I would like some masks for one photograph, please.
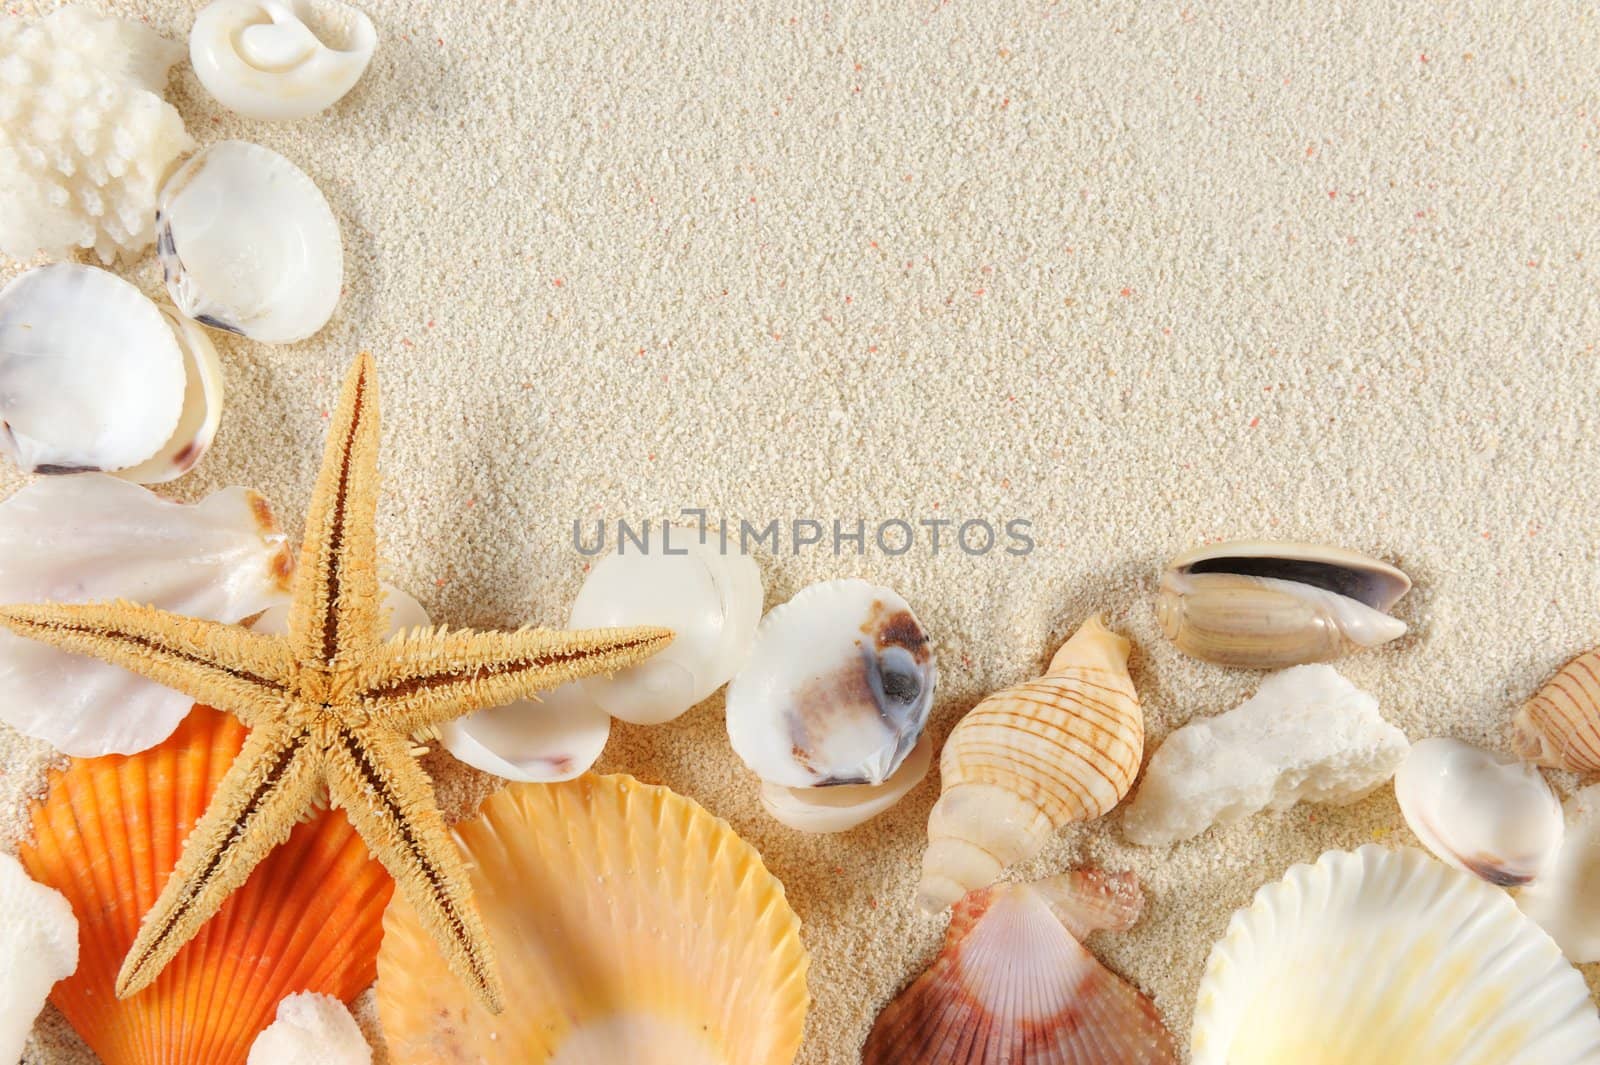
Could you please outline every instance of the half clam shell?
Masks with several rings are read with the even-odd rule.
[[[177,431],[185,400],[184,353],[171,325],[154,304],[130,283],[96,267],[62,263],[31,269],[0,290],[0,448],[25,472],[49,474],[128,469],[151,459]]]
[[[1600,881],[1600,785],[1590,785],[1569,798],[1564,808],[1566,824],[1563,841],[1552,868],[1517,894],[1517,905],[1553,937],[1569,960],[1578,964],[1600,962],[1600,890],[1595,890]]]
[[[157,247],[170,295],[181,312],[199,323],[266,342],[289,343],[311,336],[327,323],[339,299],[343,274],[342,240],[331,207],[308,175],[275,151],[242,141],[222,141],[195,154],[163,185],[157,219]]]
[[[1407,625],[1386,613],[1412,586],[1405,574],[1388,564],[1345,549],[1289,542],[1235,541],[1197,548],[1172,560],[1163,573],[1156,607],[1165,634],[1190,656],[1222,665],[1258,669],[1277,669],[1298,664],[1329,661],[1360,647],[1372,647],[1404,635]]]
[[[1563,818],[1559,800],[1534,765],[1503,758],[1454,739],[1434,738],[1415,742],[1393,778],[1396,796],[1405,819],[1424,846],[1444,862],[1501,887],[1531,884],[1552,867],[1563,842]]]
[[[887,780],[880,785],[860,784],[821,788],[817,787],[794,788],[763,781],[761,792],[761,804],[775,820],[797,830],[819,834],[828,834],[846,831],[878,816],[894,806],[925,777],[932,761],[932,742],[925,733],[910,754]]]

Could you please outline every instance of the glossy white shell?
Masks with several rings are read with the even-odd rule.
[[[189,37],[191,62],[200,81],[222,105],[246,117],[268,120],[287,120],[313,115],[331,106],[354,86],[368,66],[376,48],[377,34],[369,17],[354,8],[328,0],[314,4],[304,0],[215,0],[198,14]],[[339,50],[324,43],[312,26],[327,21],[343,22],[347,47]]]
[[[761,804],[773,818],[791,828],[817,834],[828,834],[846,831],[878,816],[894,806],[925,777],[931,764],[932,742],[925,733],[907,758],[882,785],[869,784],[796,788],[763,782],[761,789]]]
[[[238,487],[221,490],[190,506],[167,501],[139,486],[100,473],[40,479],[0,503],[0,603],[83,602],[126,599],[197,617],[233,623],[287,600],[287,578],[292,565],[283,538],[260,495]],[[117,667],[7,633],[0,633],[0,719],[27,735],[47,740],[65,753],[80,757],[140,751],[165,739],[192,708],[192,699]]]
[[[1553,865],[1538,880],[1518,893],[1517,904],[1553,938],[1570,961],[1581,964],[1600,962],[1600,783],[1578,791],[1566,802],[1564,840]]]
[[[595,764],[608,741],[612,717],[597,706],[580,683],[573,682],[508,705],[482,710],[438,726],[443,745],[455,758],[475,768],[508,780],[535,783],[565,781],[579,776]]]
[[[1394,778],[1395,795],[1406,821],[1421,842],[1440,860],[1499,886],[1518,886],[1537,880],[1554,864],[1564,836],[1561,804],[1536,767],[1523,762],[1501,758],[1455,739],[1435,738],[1414,743]]]
[[[761,577],[754,559],[724,547],[712,529],[703,545],[696,529],[660,525],[652,528],[647,554],[632,548],[625,553],[610,554],[596,561],[573,603],[568,626],[575,629],[656,625],[673,629],[674,639],[667,648],[637,665],[609,677],[597,676],[580,682],[595,704],[619,719],[644,726],[672,720],[713,693],[733,676],[748,655],[760,619],[763,596]]]
[[[1600,1022],[1583,978],[1563,957],[1553,941],[1519,911],[1506,893],[1409,848],[1394,852],[1370,845],[1353,852],[1332,851],[1258,890],[1251,905],[1237,912],[1209,957],[1196,1002],[1191,1065],[1399,1065],[1591,1065],[1600,1060]]]
[[[0,972],[5,976],[0,981],[0,1062],[19,1062],[30,1031],[54,984],[75,972],[79,957],[78,924],[68,900],[56,890],[32,880],[16,857],[0,853]]]
[[[385,582],[380,582],[383,600],[384,639],[392,638],[404,631],[432,626],[431,619],[418,600],[407,592]],[[250,626],[254,631],[270,635],[283,635],[287,633],[290,610],[288,604],[280,604],[263,612]]]
[[[119,470],[138,465],[156,454],[177,429],[185,397],[184,355],[174,331],[155,304],[127,282],[101,269],[74,264],[53,264],[25,272],[0,291],[0,447],[23,471],[44,473]]]
[[[936,681],[936,669],[926,634],[905,601],[894,591],[859,580],[841,580],[810,585],[763,618],[746,664],[731,682],[727,695],[727,727],[734,752],[766,782],[792,787],[884,783],[916,745],[926,723]]]
[[[220,425],[224,401],[224,374],[217,351],[206,331],[168,306],[160,306],[160,311],[173,331],[183,353],[186,380],[182,412],[173,434],[154,456],[131,468],[114,471],[121,478],[143,484],[162,483],[178,478],[196,465],[208,450]]]
[[[310,178],[281,155],[260,146],[239,141],[223,141],[200,151],[179,169],[161,190],[157,245],[169,293],[180,311],[202,324],[267,342],[290,343],[310,336],[325,326],[339,300],[343,271],[342,241],[330,206]]]

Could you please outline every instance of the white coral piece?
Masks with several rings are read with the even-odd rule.
[[[1138,794],[1127,810],[1123,827],[1129,840],[1152,847],[1191,838],[1214,824],[1229,824],[1264,809],[1281,810],[1301,801],[1341,804],[1355,802],[1392,777],[1410,748],[1404,733],[1380,718],[1377,701],[1327,665],[1303,665],[1268,676],[1254,696],[1230,712],[1176,730],[1152,757]]]
[[[0,853],[0,1062],[16,1062],[21,1058],[26,1038],[54,983],[76,971],[79,951],[77,921],[66,898],[51,888],[33,881],[14,857]]]
[[[372,1053],[353,1017],[341,1002],[325,994],[306,992],[289,996],[280,1002],[276,1020],[258,1035],[248,1055],[247,1065],[370,1065]]]
[[[0,252],[24,260],[42,252],[54,258],[69,258],[76,249],[93,249],[107,265],[120,254],[136,255],[153,242],[158,190],[177,158],[195,147],[177,111],[160,97],[170,67],[183,55],[183,48],[140,23],[101,16],[76,6],[62,8],[36,21],[0,19]]]

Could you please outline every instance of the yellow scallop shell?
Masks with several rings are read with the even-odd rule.
[[[506,989],[505,1010],[491,1015],[455,981],[437,978],[445,964],[407,903],[390,905],[378,965],[377,1002],[394,1065],[612,1065],[788,1065],[797,1053],[810,998],[804,982],[809,960],[782,885],[731,827],[685,797],[624,775],[588,776],[557,784],[514,784],[488,799],[476,818],[456,826],[455,836],[472,870],[472,886]]]

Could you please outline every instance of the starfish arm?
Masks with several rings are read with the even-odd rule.
[[[340,732],[330,747],[328,779],[332,804],[343,809],[371,851],[387,869],[457,975],[467,983],[491,1012],[499,1013],[503,1007],[503,994],[488,938],[472,899],[467,868],[434,801],[430,779],[411,753],[409,741],[383,728],[370,727]]]
[[[378,483],[379,418],[375,366],[371,356],[363,352],[350,369],[331,420],[322,466],[314,487],[295,579],[289,626],[291,645],[300,662],[326,667],[356,661],[378,644],[380,591],[377,576],[375,523]]]
[[[408,734],[485,707],[502,705],[589,675],[613,672],[634,665],[665,647],[673,638],[670,630],[652,627],[570,631],[527,629],[510,632],[484,632],[469,630],[441,633],[422,630],[398,636],[382,647],[373,668],[365,675],[360,697],[380,720],[399,733]]]
[[[322,783],[319,754],[309,736],[301,729],[273,722],[253,730],[184,845],[181,857],[156,902],[147,914],[119,972],[115,992],[124,999],[146,988],[270,851],[286,839]]]
[[[114,602],[83,604],[43,604],[0,607],[0,623],[16,633],[74,653],[101,659],[181,692],[198,701],[231,711],[247,725],[253,725],[265,710],[284,705],[294,667],[287,644],[280,638],[254,633],[240,627],[175,614],[152,607]]]

